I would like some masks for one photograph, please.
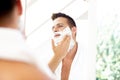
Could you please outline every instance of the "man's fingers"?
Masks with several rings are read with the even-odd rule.
[[[70,40],[70,36],[66,35],[63,40],[62,43],[63,44],[68,45],[69,47]]]
[[[65,45],[69,45],[68,46],[70,45],[70,41],[71,37],[69,36],[68,35],[64,43],[69,43]]]
[[[68,37],[69,37],[71,36],[65,35],[62,41],[64,42]]]
[[[69,35],[65,35],[63,39],[60,43],[60,44],[57,45],[60,46],[62,47],[62,45],[69,46],[70,40],[70,36]],[[55,44],[54,40],[52,38],[52,48],[55,48],[56,47]]]
[[[66,55],[69,56],[71,57],[71,59],[75,59],[74,58],[77,52],[78,46],[77,41],[74,46],[69,52],[71,54]]]
[[[55,46],[54,40],[53,39],[51,40],[52,44],[52,48],[56,47]]]

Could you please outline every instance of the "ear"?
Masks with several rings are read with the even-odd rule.
[[[71,28],[72,34],[73,39],[76,40],[76,38],[77,28],[75,26]]]
[[[75,27],[71,27],[73,28],[71,29],[74,35],[75,33],[76,35],[77,30],[78,29],[74,26]]]
[[[17,0],[17,4],[18,10],[19,15],[22,15],[22,5],[21,0]]]

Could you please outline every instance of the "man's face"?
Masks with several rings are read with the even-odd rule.
[[[66,18],[60,17],[58,18],[56,18],[53,22],[53,28],[52,29],[54,33],[57,32],[63,31],[65,28],[69,26]],[[59,32],[58,34],[54,34],[55,39],[56,38],[60,36]]]
[[[73,47],[75,43],[74,39],[73,41],[72,31],[69,26],[66,18],[60,17],[56,19],[53,21],[53,23],[54,25],[52,29],[54,33],[54,41],[56,46],[62,41],[65,35],[67,35],[71,36],[70,44],[68,50],[68,51],[73,48]]]

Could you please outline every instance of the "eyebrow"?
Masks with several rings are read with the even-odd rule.
[[[57,23],[59,24],[55,24],[58,25],[65,25],[62,23]]]
[[[64,24],[62,23],[57,23],[55,26],[54,24],[52,28],[54,28],[56,26],[64,26]]]

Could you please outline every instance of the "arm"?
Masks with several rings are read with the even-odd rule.
[[[69,76],[71,67],[72,62],[69,61],[71,60],[66,61],[62,60],[62,64],[61,75],[61,80],[69,80]]]
[[[66,35],[61,43],[57,46],[54,45],[54,41],[52,39],[52,46],[54,54],[53,58],[51,60],[48,65],[49,65],[50,69],[54,72],[58,66],[59,64],[65,56],[66,56],[69,45],[70,41],[70,36],[68,36]]]
[[[0,80],[53,80],[44,73],[40,70],[36,69],[38,68],[30,64],[28,64],[21,62],[14,61],[0,60]]]
[[[68,80],[69,78],[70,71],[72,63],[76,54],[78,46],[77,43],[76,43],[72,49],[68,52],[66,56],[62,61],[62,65],[61,76],[61,80]]]
[[[60,60],[60,58],[56,56],[56,58],[54,55],[53,57],[48,64],[50,68],[52,71],[53,73],[55,71],[59,64],[62,60],[61,58]]]

